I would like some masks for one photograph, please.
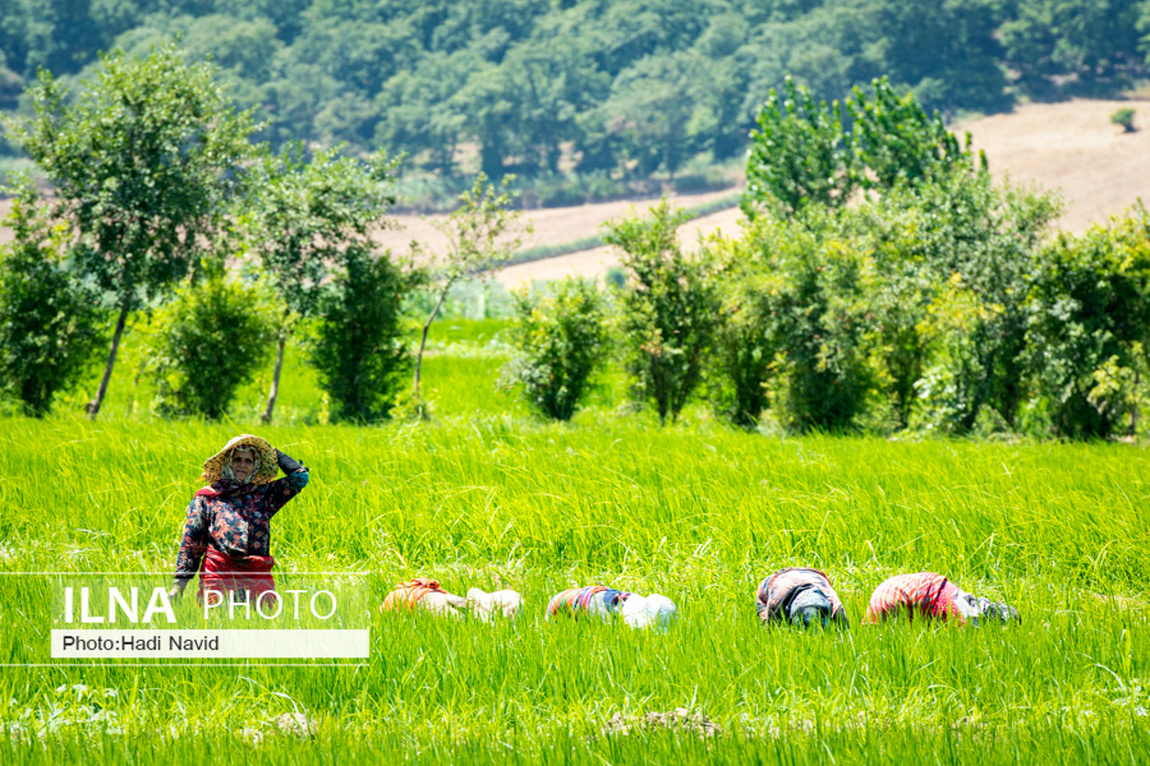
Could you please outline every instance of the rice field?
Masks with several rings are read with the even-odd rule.
[[[614,377],[601,384],[588,408],[566,426],[535,421],[512,395],[492,387],[504,358],[496,322],[446,324],[424,374],[438,401],[433,422],[362,428],[326,424],[307,370],[289,357],[279,422],[263,429],[255,418],[262,395],[258,383],[242,395],[231,424],[153,420],[147,413],[147,385],[132,383],[130,362],[120,366],[102,419],[94,423],[65,412],[42,421],[6,417],[0,425],[0,571],[172,571],[186,504],[197,488],[201,462],[239,430],[259,433],[310,467],[311,483],[272,523],[277,572],[366,571],[372,596],[380,601],[396,581],[417,575],[436,577],[452,592],[510,586],[524,594],[527,609],[514,624],[376,614],[372,619],[370,661],[335,666],[296,667],[265,663],[115,668],[94,660],[80,666],[3,667],[0,679],[0,760],[4,763],[293,762],[622,763],[1144,763],[1150,760],[1150,528],[1147,523],[1148,452],[1139,445],[978,442],[749,434],[725,428],[696,406],[678,426],[660,429],[650,415],[630,413]],[[968,590],[1013,604],[1023,615],[1022,625],[973,629],[901,623],[863,627],[861,619],[870,591],[889,574],[926,569],[942,572]],[[790,564],[826,570],[847,607],[851,630],[802,632],[758,626],[753,591],[763,576]],[[543,606],[557,590],[597,582],[674,599],[681,619],[664,635],[582,622],[543,622]],[[27,615],[45,607],[17,576],[0,577],[0,664],[19,659],[48,632]]]

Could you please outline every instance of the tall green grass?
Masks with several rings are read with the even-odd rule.
[[[240,757],[252,763],[311,762],[825,763],[1145,762],[1150,756],[1150,603],[1148,599],[1147,451],[1134,445],[1011,444],[828,437],[775,438],[725,429],[697,409],[678,427],[659,429],[648,416],[624,413],[616,387],[604,385],[592,405],[567,425],[542,424],[491,384],[503,357],[492,327],[456,324],[427,362],[440,413],[431,423],[359,428],[288,419],[268,429],[239,412],[231,425],[113,416],[94,423],[66,414],[40,421],[17,418],[0,421],[0,571],[103,570],[171,572],[186,504],[197,487],[200,464],[239,429],[256,431],[310,467],[313,481],[273,522],[273,552],[282,571],[366,570],[376,600],[398,580],[416,574],[436,577],[449,589],[513,587],[525,594],[527,610],[514,625],[390,615],[373,618],[371,660],[361,667],[216,666],[4,668],[0,676],[0,760],[6,763],[83,761],[127,763]],[[1021,626],[972,629],[899,623],[876,628],[859,624],[871,589],[892,572],[940,570],[969,590],[1006,600],[1023,612]],[[758,627],[752,598],[759,579],[794,563],[824,568],[838,589],[853,624],[848,632],[810,633]],[[680,607],[681,621],[664,635],[633,632],[622,626],[542,621],[545,600],[558,589],[597,581],[670,596]],[[608,720],[681,707],[696,710],[723,727],[717,738],[665,731],[604,734]],[[26,590],[0,600],[0,647],[44,642],[47,628],[27,619],[36,595]],[[271,732],[276,715],[301,711],[317,720],[315,739],[269,733],[257,748],[240,735],[245,727]]]

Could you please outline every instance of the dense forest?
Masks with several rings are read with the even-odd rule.
[[[574,170],[586,176],[645,178],[656,172],[675,175],[691,162],[717,163],[742,154],[759,105],[789,72],[817,98],[843,98],[853,86],[885,74],[898,89],[912,89],[925,107],[947,115],[1008,109],[1017,99],[1117,92],[1145,75],[1150,54],[1150,0],[511,0],[61,0],[8,0],[0,6],[0,111],[28,110],[22,94],[41,66],[74,83],[98,65],[100,51],[145,52],[153,43],[178,37],[190,58],[211,57],[230,82],[236,104],[255,107],[264,139],[276,145],[298,138],[318,147],[345,142],[353,150],[405,151],[407,167],[452,176],[480,168],[495,178],[510,170],[529,178]],[[15,153],[0,139],[0,153]]]

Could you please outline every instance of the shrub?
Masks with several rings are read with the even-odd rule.
[[[719,289],[722,297],[713,342],[713,366],[708,380],[711,400],[717,414],[740,428],[752,428],[758,425],[761,415],[770,405],[768,385],[778,366],[779,343],[776,335],[775,308],[769,283],[772,276],[759,260],[762,250],[748,245],[754,238],[743,240],[722,240],[711,245],[714,257],[719,262]]]
[[[353,247],[344,253],[344,268],[320,301],[320,318],[310,345],[309,361],[317,369],[320,387],[331,398],[334,420],[369,422],[387,417],[410,366],[410,356],[403,342],[400,309],[404,298],[414,285],[414,277],[405,274],[386,257],[377,258],[365,250]]]
[[[589,382],[602,358],[606,337],[603,321],[603,301],[594,283],[569,277],[554,287],[549,293],[533,293],[525,289],[514,292],[516,315],[512,331],[517,354],[505,370],[504,379],[507,384],[522,386],[524,396],[533,408],[547,417],[559,420],[570,420],[587,391]]]
[[[682,254],[677,238],[677,228],[685,218],[683,211],[673,212],[665,198],[646,219],[632,218],[609,222],[604,240],[623,249],[622,263],[628,274],[628,285],[622,296],[622,327],[629,352],[628,367],[636,381],[635,395],[638,400],[654,400],[661,423],[665,424],[668,417],[674,422],[691,394],[701,381],[704,359],[711,342],[718,302],[715,286],[705,259],[689,260]]]
[[[1145,350],[1150,319],[1150,219],[1140,206],[1135,214],[1110,227],[1096,226],[1080,237],[1062,235],[1043,253],[1041,274],[1030,297],[1029,361],[1037,383],[1036,396],[1046,401],[1046,411],[1057,434],[1069,438],[1107,437],[1116,433],[1133,430],[1140,383],[1146,364]]]
[[[268,360],[276,334],[274,314],[264,290],[225,278],[222,267],[209,267],[209,274],[198,283],[186,283],[177,290],[174,302],[161,310],[153,320],[154,328],[146,353],[145,371],[156,383],[155,411],[164,416],[199,415],[213,420],[222,417],[228,410],[239,387],[251,381],[256,373]]]
[[[865,289],[867,263],[849,241],[798,225],[761,226],[757,238],[771,277],[764,284],[773,319],[772,333],[782,356],[781,371],[785,373],[782,402],[788,426],[801,431],[812,429],[839,430],[850,428],[863,409],[876,380],[866,354],[868,305]]]
[[[1024,357],[1028,319],[1026,299],[1035,278],[1038,247],[1060,207],[1051,195],[994,186],[988,174],[975,170],[959,170],[934,181],[896,190],[862,209],[858,219],[868,223],[863,248],[873,254],[878,275],[874,304],[882,340],[882,360],[892,383],[889,389],[905,417],[911,415],[905,399],[906,385],[914,386],[922,411],[917,423],[953,433],[968,433],[986,406],[999,421],[1013,428],[1018,410],[1027,397],[1027,374]]]
[[[1121,125],[1126,133],[1135,132],[1134,117],[1137,110],[1127,107],[1118,110],[1110,116],[1110,122],[1117,125]]]
[[[19,189],[10,213],[4,222],[14,233],[14,240],[0,248],[0,387],[7,394],[19,399],[28,413],[39,417],[49,412],[55,395],[77,383],[101,338],[96,328],[100,318],[94,293],[79,283],[63,257],[70,235],[66,227],[53,225],[41,207],[31,182],[26,181]]]

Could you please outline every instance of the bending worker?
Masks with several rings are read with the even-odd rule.
[[[224,448],[205,462],[202,479],[210,483],[195,494],[188,507],[176,565],[175,582],[169,594],[179,597],[196,573],[200,572],[198,597],[202,600],[206,589],[221,592],[236,591],[236,598],[256,597],[275,588],[271,571],[275,561],[269,553],[271,517],[306,486],[310,477],[306,468],[259,437],[243,434],[230,440]],[[275,480],[279,468],[286,477]]]

